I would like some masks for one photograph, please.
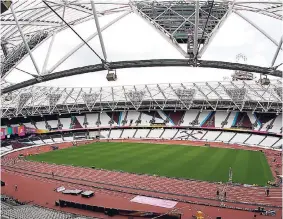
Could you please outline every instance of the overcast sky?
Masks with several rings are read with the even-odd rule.
[[[181,54],[174,48],[152,27],[147,24],[144,20],[133,13],[131,13],[109,28],[102,33],[108,57],[108,61],[171,58],[183,58]],[[44,83],[49,86],[82,87],[91,87],[156,83],[172,83],[198,81],[221,81],[225,77],[230,77],[231,71],[215,69],[174,67],[158,68],[153,68],[121,69],[117,70],[118,78],[117,82],[108,82],[106,79],[106,72],[97,72],[60,79]],[[236,62],[236,54],[242,53],[248,58],[247,63],[257,65],[269,67],[276,49],[276,46],[257,30],[237,15],[233,13],[226,21],[215,37],[203,56],[202,59],[209,60],[215,60]],[[51,55],[47,69],[51,67],[62,57],[77,44],[80,43],[80,39],[70,30],[66,30],[56,36]],[[56,71],[100,63],[95,55],[88,47],[84,46],[54,71]],[[244,14],[272,36],[278,43],[282,32],[282,26],[280,21],[261,15],[249,12],[245,12]],[[96,31],[95,22],[92,20],[79,25],[75,28],[84,39]],[[33,52],[33,53],[41,70],[50,40],[49,39]],[[31,76],[19,72],[15,70],[6,78],[11,82],[17,82],[31,78]],[[35,74],[36,72],[29,57],[27,57],[23,62],[18,65],[18,68]],[[106,16],[99,18],[101,27],[122,14],[115,14]],[[93,49],[102,56],[98,36],[89,42]],[[281,51],[276,61],[276,65],[282,62],[283,57]]]

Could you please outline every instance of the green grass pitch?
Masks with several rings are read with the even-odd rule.
[[[251,184],[266,185],[268,180],[274,180],[271,171],[263,152],[218,148],[160,144],[136,143],[131,143],[99,142],[86,145],[49,152],[28,157],[29,160],[60,164],[64,164],[78,166],[101,168],[111,170],[121,170],[133,173],[143,173],[162,176],[201,180],[217,182],[228,182],[229,167],[232,167],[233,173],[233,182]]]

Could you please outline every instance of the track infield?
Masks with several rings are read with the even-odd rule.
[[[45,162],[50,163],[99,168],[111,170],[121,170],[126,172],[146,174],[180,178],[193,179],[215,182],[228,182],[229,169],[231,166],[233,173],[233,182],[245,184],[255,184],[263,186],[267,184],[267,181],[272,181],[273,177],[264,153],[256,151],[208,147],[189,146],[165,144],[133,143],[103,142],[96,143],[63,149],[35,155],[27,157],[28,160]]]

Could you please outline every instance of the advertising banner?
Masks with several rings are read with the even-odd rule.
[[[5,139],[5,133],[6,135],[5,131],[6,129],[5,128],[1,128],[1,139]]]
[[[12,127],[7,127],[6,130],[6,134],[9,135],[13,134],[13,130]]]
[[[13,127],[13,134],[18,134],[18,127]]]
[[[25,136],[25,126],[19,126],[18,129],[18,135],[21,136]]]

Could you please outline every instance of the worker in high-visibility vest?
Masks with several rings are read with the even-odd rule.
[[[196,218],[199,219],[204,219],[203,214],[201,211],[197,211],[197,213]]]

